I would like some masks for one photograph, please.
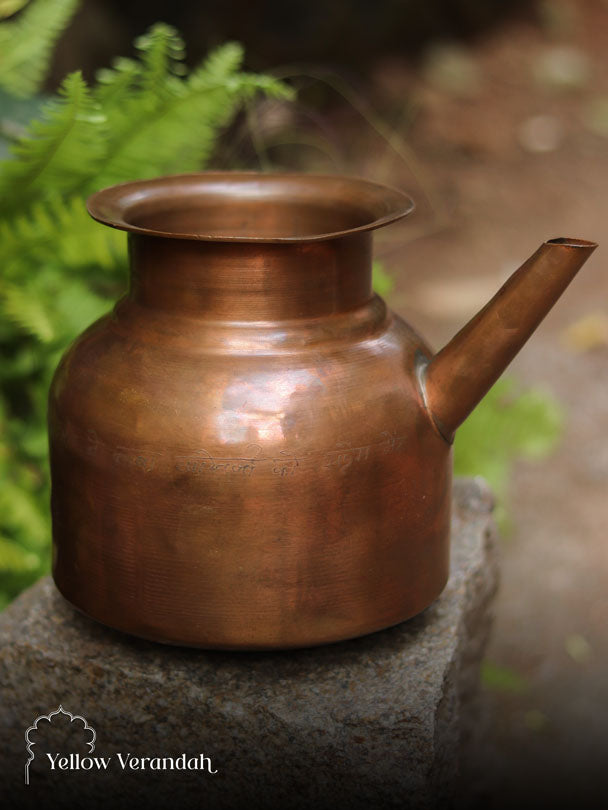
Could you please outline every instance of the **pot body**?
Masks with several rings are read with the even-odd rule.
[[[57,369],[49,397],[54,579],[61,593],[82,612],[111,627],[157,641],[210,648],[265,649],[311,646],[354,637],[391,626],[420,612],[439,595],[448,578],[451,450],[434,426],[422,398],[415,368],[430,351],[416,333],[370,292],[371,235],[357,234],[311,246],[199,244],[132,235],[133,280],[129,294],[70,347]],[[341,289],[348,300],[330,296],[322,284]],[[304,290],[294,311],[284,307]],[[310,296],[310,278],[322,289]],[[336,275],[336,266],[344,267],[344,284]],[[306,311],[309,298],[316,299],[316,308]]]

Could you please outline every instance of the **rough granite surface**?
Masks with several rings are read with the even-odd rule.
[[[482,480],[464,479],[455,481],[452,526],[452,573],[442,596],[421,615],[391,629],[355,640],[308,650],[265,653],[226,653],[167,647],[125,636],[81,616],[61,598],[48,576],[24,593],[0,617],[0,789],[9,807],[106,807],[304,808],[423,808],[451,806],[460,755],[475,730],[475,700],[481,659],[491,623],[491,606],[497,583],[496,533],[492,519],[492,496]],[[28,758],[24,734],[37,717],[60,706],[85,719],[96,732],[94,753],[83,743],[83,723],[42,720],[34,732],[29,786],[24,785],[24,767]],[[139,757],[208,757],[213,770],[166,770],[122,768],[117,753]],[[111,758],[107,768],[52,770],[47,752]]]

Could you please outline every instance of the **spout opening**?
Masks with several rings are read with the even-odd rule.
[[[597,243],[591,241],[575,238],[560,237],[547,240],[546,244],[551,245],[562,245],[566,247],[595,249],[597,247]]]

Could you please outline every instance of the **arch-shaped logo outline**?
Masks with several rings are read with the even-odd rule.
[[[32,725],[25,732],[26,749],[28,753],[28,759],[25,765],[25,784],[29,786],[29,767],[35,756],[32,750],[32,746],[36,744],[29,739],[29,735],[32,730],[37,730],[39,721],[45,719],[52,723],[51,718],[59,714],[63,714],[69,717],[71,723],[77,720],[83,722],[84,731],[92,731],[92,739],[85,743],[90,746],[89,754],[95,750],[96,732],[94,728],[88,724],[85,718],[79,715],[75,715],[68,711],[60,704],[57,709],[51,712],[47,715],[41,715],[37,717]]]

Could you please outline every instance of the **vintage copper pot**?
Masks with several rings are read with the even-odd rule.
[[[89,198],[89,213],[100,222],[129,232],[131,290],[109,314],[91,326],[67,351],[53,379],[49,409],[55,582],[63,595],[84,613],[114,628],[157,641],[211,648],[264,649],[309,646],[354,637],[394,625],[424,610],[440,593],[448,578],[452,439],[454,433],[543,318],[596,246],[578,239],[555,239],[544,243],[473,320],[438,355],[371,290],[372,231],[407,215],[414,205],[403,192],[362,180],[330,176],[240,173],[204,173],[133,182],[102,190]]]

